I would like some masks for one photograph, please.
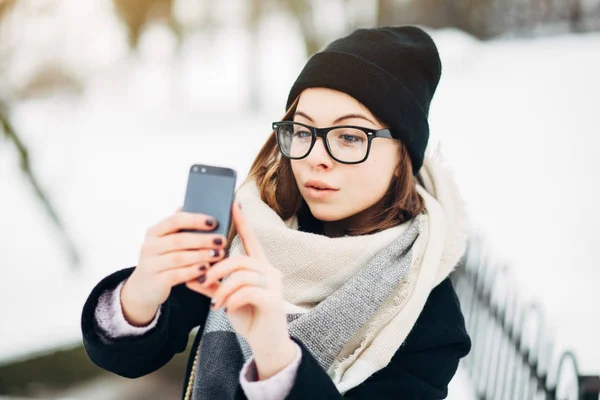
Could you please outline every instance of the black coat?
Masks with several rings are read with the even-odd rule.
[[[374,374],[360,385],[348,391],[342,398],[375,400],[380,399],[441,399],[447,397],[447,385],[455,373],[460,359],[470,351],[471,343],[465,328],[464,321],[451,280],[447,279],[432,291],[412,331],[386,367]],[[84,346],[91,360],[100,367],[124,377],[135,378],[151,373],[165,365],[175,354],[185,350],[190,332],[194,327],[200,327],[191,351],[185,378],[187,383],[191,366],[209,309],[210,299],[187,288],[184,284],[175,286],[166,302],[156,327],[143,335],[120,338],[110,344],[104,344],[99,337],[101,333],[93,314],[102,291],[114,288],[131,274],[133,267],[113,273],[102,280],[92,291],[83,308],[81,322]],[[291,337],[302,349],[302,358],[295,381],[287,399],[338,399],[342,397],[329,377],[304,345],[298,339]],[[236,399],[246,399],[242,387],[238,383]]]

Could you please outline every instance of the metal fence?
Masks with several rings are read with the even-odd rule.
[[[541,304],[525,302],[517,293],[514,278],[508,266],[494,263],[481,236],[476,235],[470,238],[467,251],[452,277],[464,313],[467,326],[473,345],[471,352],[464,361],[479,400],[521,400],[536,399],[559,400],[598,400],[600,396],[600,376],[580,375],[576,358],[571,351],[556,352],[553,330],[547,320]]]

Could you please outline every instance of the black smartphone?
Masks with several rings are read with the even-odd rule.
[[[218,226],[211,233],[227,236],[231,221],[231,210],[234,197],[236,181],[236,173],[234,169],[210,165],[195,164],[190,167],[188,180],[183,207],[182,211],[189,212],[202,213],[213,217],[217,220]],[[182,230],[185,232],[203,232],[195,230]]]

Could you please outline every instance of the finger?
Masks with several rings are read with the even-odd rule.
[[[256,307],[262,307],[270,302],[268,301],[269,291],[268,291],[256,286],[247,285],[240,288],[229,296],[222,304],[227,310],[227,314],[247,305],[252,305]],[[218,310],[218,307],[214,308]]]
[[[218,223],[214,217],[199,213],[184,212],[182,211],[174,214],[161,221],[157,224],[148,229],[146,237],[158,237],[178,232],[185,229],[205,231],[211,231],[217,227]]]
[[[212,297],[221,284],[215,283],[211,285],[207,286],[201,283],[196,279],[192,279],[185,283],[188,288],[196,292],[204,295],[208,297]]]
[[[214,309],[220,308],[227,300],[227,298],[242,287],[250,285],[253,286],[257,286],[260,276],[259,271],[241,270],[243,271],[238,271],[220,285],[213,296]]]
[[[215,262],[223,258],[225,252],[221,250],[218,253],[212,249],[205,249],[201,250],[193,250],[172,252],[157,256],[155,260],[153,260],[154,269],[156,272],[160,272],[178,268],[185,267],[196,264],[207,264],[211,262]]]
[[[234,272],[242,269],[260,271],[261,273],[265,269],[260,260],[255,259],[244,255],[238,255],[236,256],[232,256],[220,261],[213,265],[207,273],[206,282],[208,284],[216,282],[230,275]]]
[[[232,216],[239,236],[246,252],[250,257],[265,258],[262,248],[259,241],[251,227],[244,216],[238,203],[236,202],[232,207]]]
[[[188,281],[197,279],[200,276],[205,273],[206,267],[205,265],[203,271],[201,268],[203,264],[194,264],[189,266],[180,268],[167,270],[159,273],[159,277],[165,281],[168,285],[172,287],[183,283]]]
[[[147,254],[163,254],[175,251],[186,250],[211,249],[221,250],[225,248],[227,238],[221,235],[209,234],[204,234],[200,235],[196,233],[179,232],[181,233],[174,233],[169,235],[151,239],[144,243],[143,251]]]

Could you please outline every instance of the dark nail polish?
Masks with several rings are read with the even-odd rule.
[[[214,254],[213,256],[215,257],[219,257],[220,255],[220,251],[217,249],[214,250]]]
[[[197,279],[199,283],[204,283],[206,279],[206,275],[204,274],[202,275]]]
[[[205,222],[207,226],[211,227],[215,225],[215,221],[212,219],[207,219]]]
[[[206,270],[206,265],[201,265],[199,268],[200,271],[202,271]]]
[[[225,307],[224,310],[224,312],[227,312],[227,307]]]
[[[220,238],[215,238],[213,241],[214,244],[217,245],[221,245],[223,242],[224,241]]]

